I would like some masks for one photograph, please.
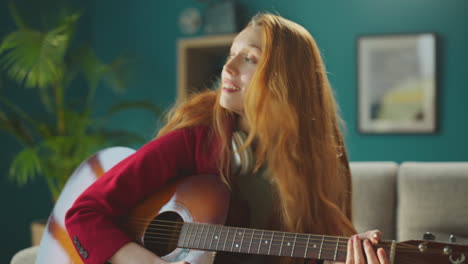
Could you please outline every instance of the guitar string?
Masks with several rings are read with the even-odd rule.
[[[412,245],[406,245],[400,242],[401,243],[397,244],[397,248],[415,248],[419,250],[418,248]],[[348,238],[343,237],[339,243],[340,245],[347,246],[347,242]],[[326,242],[330,242],[332,246],[336,247],[336,241],[338,240],[328,240],[325,239],[322,241]],[[157,230],[164,231],[168,231],[165,229],[161,229],[149,228],[146,230],[155,231],[159,231]],[[217,234],[223,235],[223,233],[227,233],[230,231],[228,230],[222,230],[217,232],[219,233]],[[310,244],[310,242],[320,242],[323,240],[321,239],[317,240],[313,239],[308,239]],[[382,246],[386,245],[385,243],[390,243],[388,242],[384,242],[384,243],[380,243],[375,246]],[[288,239],[292,239],[296,236],[287,236],[286,238]],[[257,239],[260,235],[255,236],[256,232],[251,232],[254,234],[253,238],[257,237]],[[306,239],[305,237],[299,238],[296,237],[296,239],[300,239],[305,241]],[[150,232],[145,232],[148,234],[153,234]],[[268,241],[276,241],[275,239],[271,240],[271,239]],[[176,230],[180,232],[180,229]],[[171,227],[173,226],[169,226],[167,227]]]
[[[147,234],[154,234],[159,236],[146,236],[146,238],[150,238],[159,239],[164,239],[164,241],[174,242],[178,241],[178,238],[174,238],[174,236],[170,234],[166,233],[155,233],[147,232]],[[329,244],[325,247],[321,246],[323,250],[330,250],[335,251],[339,247],[341,252],[343,248],[347,248],[347,242],[339,242],[337,247],[336,243]],[[398,247],[400,252],[420,252],[419,248],[415,246],[410,245],[406,245],[406,247]],[[384,244],[374,244],[372,247],[377,248],[381,247],[388,250],[392,246]],[[296,241],[295,246],[296,247],[306,248],[305,244],[310,244],[310,240],[308,243]],[[284,245],[284,243],[271,243],[272,242],[277,242],[280,240],[267,240],[273,245],[276,246]],[[426,249],[425,253],[429,253],[429,251],[434,251],[430,253],[436,254],[440,254],[441,250],[436,250]],[[235,243],[235,240],[226,238],[226,242],[227,241]],[[260,240],[256,240],[254,244],[260,243]],[[170,238],[163,238],[163,236],[168,237]],[[168,231],[163,229],[162,231]],[[213,241],[212,239],[211,237],[211,241]],[[309,248],[312,246],[308,246]],[[146,240],[149,241],[151,240]]]
[[[338,248],[338,252],[347,252],[347,246],[340,246],[336,247],[335,245],[329,245],[325,246],[321,246],[322,250],[335,252]],[[177,244],[180,239],[172,237],[167,238],[163,238],[159,236],[157,237],[146,237],[149,238],[153,238],[157,240],[150,240],[148,239],[144,241],[159,241],[158,239],[170,242]],[[373,245],[373,249],[382,248],[386,250],[390,250],[391,246],[385,245]],[[398,252],[415,252],[419,253],[419,250],[415,250],[408,248],[403,248],[398,250]],[[296,243],[294,248],[311,248],[305,243]],[[438,255],[442,254],[442,250],[426,250],[425,253],[438,254]],[[271,243],[272,246],[279,246],[284,245],[284,243]],[[237,240],[231,239],[226,239],[226,241],[233,244]],[[264,245],[258,240],[251,243],[257,245]],[[202,243],[206,246],[207,241],[215,241],[211,239],[206,241]],[[194,244],[195,242],[188,242],[188,244]],[[239,240],[240,244],[245,243]],[[321,249],[319,248],[313,248],[314,249]]]
[[[347,242],[349,238],[347,237],[325,236],[317,235],[312,235],[311,233],[310,237],[310,241],[314,241],[319,242],[323,241],[326,242],[331,242],[335,244],[336,244],[337,239],[330,239],[328,238],[335,237],[340,239],[338,240],[343,240],[339,243],[342,243],[347,244]],[[210,225],[213,226],[217,226],[222,227],[220,231],[217,231],[221,233],[222,233],[231,231],[233,227],[228,227],[220,225]],[[285,238],[292,238],[296,237],[296,233],[277,231],[279,233],[284,233],[286,234]],[[148,227],[160,227],[164,226],[169,227],[178,227],[175,225],[167,225],[153,224],[149,224]],[[258,229],[245,228],[246,231],[248,232],[252,231],[255,235],[260,236],[259,234],[255,234],[255,231],[263,231]],[[204,225],[206,226],[207,224],[198,223],[194,223],[194,224],[199,225]],[[181,230],[183,223],[184,222],[181,222],[182,224],[178,230]],[[307,234],[300,234],[304,236],[310,236]],[[169,221],[165,221],[161,220],[161,222],[171,222]],[[152,230],[154,228],[148,228],[148,230]],[[145,223],[141,223],[144,227]],[[274,232],[272,231],[267,231],[270,232]],[[240,228],[240,229],[244,229],[244,228]],[[305,239],[307,238],[303,238],[301,239]],[[175,223],[177,222],[172,222]],[[230,229],[228,230],[225,229]]]
[[[175,223],[173,224],[178,225],[182,227],[185,222],[177,221],[162,220],[150,218],[132,217],[133,218],[129,218],[129,220],[140,221],[146,223],[150,222],[150,223],[154,222]],[[192,223],[188,222],[188,224],[205,225],[218,226],[226,228],[232,228],[234,227],[230,227],[221,225],[212,224],[196,223],[197,222]],[[350,239],[346,237],[338,236],[326,235],[327,238],[331,238],[348,239]],[[282,232],[288,234],[295,235],[295,233],[289,232],[279,231],[277,232]],[[263,231],[259,229],[248,228],[247,229],[252,230]],[[311,236],[322,237],[322,235],[315,235],[311,234]],[[152,224],[147,225],[151,227]]]
[[[420,252],[419,248],[416,246],[403,243],[399,242],[396,247],[401,251],[404,248],[409,249],[415,252]],[[157,222],[172,223],[173,225],[167,227],[174,227],[178,225],[181,227],[184,223],[180,221],[156,220],[151,222]],[[344,241],[338,241],[342,246],[346,247],[348,245],[342,245],[347,243],[348,237],[326,236],[324,237],[336,237]],[[296,233],[285,232],[281,232],[288,234],[287,238],[291,238],[296,236]],[[231,229],[234,227],[228,227],[221,225],[211,225],[214,226],[221,226],[221,232],[224,232],[223,229]],[[323,239],[324,242],[329,242],[334,243],[330,246],[336,247],[335,240],[331,240]],[[437,253],[435,254],[440,254],[440,250],[434,249],[426,249],[425,252],[432,250]],[[321,242],[322,240],[322,235],[310,235],[312,237],[321,237],[317,239]],[[187,223],[190,224],[202,225],[206,226],[210,224],[196,223]],[[134,218],[133,217],[134,221],[138,221],[146,218]],[[251,230],[255,234],[255,229],[244,229],[248,231]],[[385,244],[378,244],[373,246],[378,246],[382,247]],[[150,224],[147,226],[158,226],[157,224]],[[147,221],[142,224],[146,225]],[[226,233],[230,231],[226,230]],[[301,234],[303,235],[307,235],[309,234]],[[164,225],[159,225],[160,227]],[[257,230],[260,231],[262,230]]]
[[[177,240],[173,239],[166,239],[164,240],[145,240],[145,243],[158,244],[162,244],[175,247],[178,247]],[[343,249],[343,247],[339,248],[337,251],[335,247],[322,247],[322,254],[327,254],[336,252],[339,253],[347,253],[347,249]],[[423,252],[427,255],[445,255],[440,251],[436,252]],[[415,253],[415,251],[409,250],[399,250],[398,253]],[[296,245],[294,251],[296,253],[298,248],[304,249],[307,247],[299,245]],[[211,250],[226,250],[224,249],[219,248],[215,247],[212,247]],[[187,248],[192,248],[189,246],[182,246],[180,247]],[[237,252],[241,252],[242,247],[239,247],[239,251]],[[232,242],[232,240],[227,240],[228,243]],[[192,246],[193,248],[197,248],[197,246],[193,245]],[[390,248],[389,247],[385,248],[385,249],[389,250]],[[277,246],[281,244],[273,244]],[[231,250],[232,252],[236,252],[235,250]],[[311,249],[310,252],[314,252]],[[172,243],[167,243],[168,241]],[[263,245],[263,242],[262,244],[259,245]]]
[[[292,239],[296,237],[296,239],[308,240],[313,243],[314,242],[321,242],[322,240],[325,242],[329,242],[333,244],[333,246],[337,245],[336,240],[324,239],[320,238],[322,237],[321,235],[319,239],[317,236],[311,235],[311,239],[305,238],[306,237],[298,238],[297,238],[295,234],[291,232],[291,235],[287,234],[289,235],[284,238],[291,239]],[[340,239],[339,244],[344,245],[342,244],[347,245],[347,242],[349,238],[345,237],[340,237]],[[225,226],[220,226],[225,228],[223,229],[225,230],[222,229],[217,232],[218,234],[223,235],[223,233],[227,233],[233,229],[228,230],[227,231]],[[164,225],[150,224],[149,226],[165,227],[169,227],[173,228],[175,226],[168,225]],[[155,231],[166,231],[166,229],[154,228],[149,228],[146,230]],[[255,231],[250,232],[253,233],[257,238],[261,235],[255,233]],[[245,233],[250,231],[255,229],[246,229]],[[304,236],[309,236],[306,234],[301,234]],[[180,227],[177,231],[181,231]],[[269,241],[277,241],[273,239]],[[147,232],[147,234],[152,234],[149,232]],[[413,247],[415,246],[408,245],[408,246]],[[268,232],[272,232],[274,231],[270,231]],[[144,227],[144,225],[141,226]]]

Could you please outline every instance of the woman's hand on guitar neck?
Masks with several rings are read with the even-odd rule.
[[[131,263],[140,264],[168,264],[170,263],[160,258],[150,251],[136,243],[132,242],[126,244],[115,253],[110,259],[110,263],[115,264],[133,264]],[[181,261],[183,262],[177,262],[174,264],[190,264],[187,262]]]
[[[376,253],[371,244],[377,244],[380,240],[382,235],[380,231],[376,230],[368,231],[362,234],[356,235],[350,238],[348,242],[346,264],[389,264],[390,262],[387,255],[383,249],[379,248]]]

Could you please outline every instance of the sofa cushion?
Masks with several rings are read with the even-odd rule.
[[[352,200],[353,198],[353,222],[356,229],[360,233],[370,230],[379,229],[383,234],[383,239],[395,239],[395,228],[396,192],[395,188],[396,184],[396,175],[398,171],[398,165],[394,162],[351,162],[350,165],[352,177],[353,191]]]
[[[397,236],[400,241],[415,239],[420,240],[425,232],[433,232],[436,236],[436,240],[443,241],[447,241],[449,234],[453,234],[459,237],[457,242],[468,242],[464,241],[463,237],[468,237],[468,162],[405,162],[401,164],[398,176],[398,191],[399,203],[397,213],[397,221],[398,225]]]
[[[10,264],[31,264],[35,263],[38,251],[38,246],[35,246],[31,247],[23,249],[15,254],[11,260]]]

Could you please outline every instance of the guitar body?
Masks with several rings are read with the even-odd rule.
[[[179,238],[180,230],[176,226],[183,222],[190,223],[225,224],[228,213],[230,193],[226,185],[221,181],[219,176],[215,175],[195,175],[170,183],[163,188],[133,210],[129,217],[124,220],[125,224],[125,229],[132,235],[134,240],[138,242],[164,259],[172,262],[181,261],[183,260],[195,264],[208,264],[213,263],[216,252],[212,252],[201,250],[177,248],[176,244]]]
[[[191,249],[183,249],[175,247],[178,233],[171,232],[163,234],[164,241],[158,241],[152,232],[147,232],[148,227],[160,221],[173,223],[188,222],[196,222],[214,224],[224,224],[226,220],[230,194],[225,184],[215,175],[197,175],[169,183],[160,190],[155,190],[154,194],[138,206],[126,217],[122,219],[123,227],[133,239],[170,262],[185,260],[194,264],[214,263],[215,252]],[[44,264],[83,263],[66,231],[64,222],[66,213],[83,191],[103,174],[119,162],[136,151],[122,147],[115,147],[100,151],[86,161],[82,163],[69,179],[57,201],[47,223],[40,245],[36,264]],[[175,243],[167,243],[167,236],[174,236]]]

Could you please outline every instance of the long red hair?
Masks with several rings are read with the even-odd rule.
[[[353,235],[355,231],[351,221],[351,180],[347,156],[340,127],[341,121],[318,47],[309,32],[301,26],[282,17],[270,14],[257,14],[247,26],[263,28],[262,54],[255,73],[247,90],[244,105],[245,117],[250,127],[244,148],[255,144],[256,168],[266,164],[273,180],[278,196],[277,200],[280,210],[281,229],[286,231],[333,235]],[[237,115],[219,106],[220,88],[215,91],[207,91],[196,95],[186,102],[172,110],[167,123],[160,131],[158,136],[179,128],[201,125],[210,125],[213,129],[214,134],[219,140],[221,150],[220,171],[227,183],[232,182],[228,171],[231,154],[231,141],[229,131],[229,124]]]

